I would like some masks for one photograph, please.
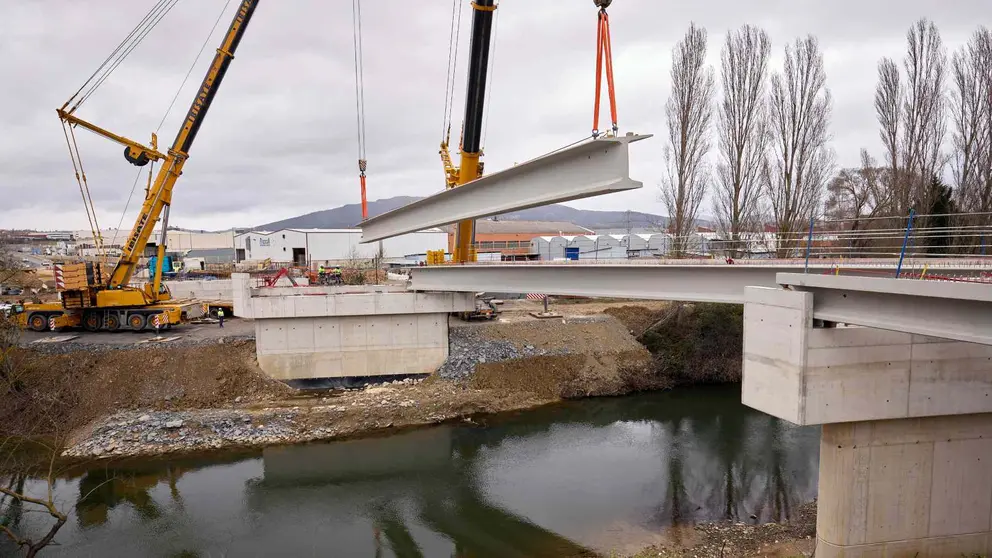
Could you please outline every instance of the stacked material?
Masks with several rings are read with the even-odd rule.
[[[95,286],[106,284],[109,279],[109,269],[105,271],[103,263],[98,262],[84,262],[86,263],[65,264],[57,265],[55,271],[57,288],[60,290],[83,290]]]

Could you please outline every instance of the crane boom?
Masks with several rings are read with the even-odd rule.
[[[171,204],[172,190],[181,172],[195,138],[220,85],[243,35],[260,0],[242,0],[239,7],[190,107],[186,117],[148,193],[130,234],[122,249],[122,256],[111,274],[109,288],[117,288],[128,285],[156,223],[165,211],[162,227],[164,237],[167,230],[168,208]],[[158,293],[157,287],[153,292]]]
[[[475,11],[472,26],[471,45],[460,162],[457,176],[459,185],[470,182],[481,176],[481,142],[486,84],[493,18],[493,13],[496,8],[494,0],[476,0],[471,4]],[[474,240],[474,220],[465,220],[457,223],[455,237],[453,260],[461,264],[473,260],[472,247]],[[446,146],[442,145],[442,160],[445,156]]]

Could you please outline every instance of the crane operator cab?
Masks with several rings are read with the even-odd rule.
[[[145,283],[144,288],[145,293],[150,298],[160,301],[172,300],[171,292],[164,281],[160,283],[157,296],[153,296],[154,282],[149,282]]]

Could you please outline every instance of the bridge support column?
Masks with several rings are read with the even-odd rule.
[[[448,356],[448,313],[475,310],[474,293],[413,293],[400,286],[376,285],[352,286],[319,286],[252,288],[244,274],[234,274],[234,309],[238,316],[255,320],[256,355],[259,367],[271,377],[295,385],[345,385],[371,377],[401,376],[432,373]]]
[[[816,553],[818,557],[886,556],[968,556],[989,554],[992,527],[992,414],[965,415],[831,424],[824,425],[821,438]]]
[[[822,425],[817,531],[817,556],[957,556],[992,552],[992,347],[879,329],[813,323],[813,293],[750,286],[745,302],[743,403],[799,425]]]

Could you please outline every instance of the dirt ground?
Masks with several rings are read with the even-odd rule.
[[[670,306],[670,302],[664,301],[611,299],[566,299],[558,300],[552,297],[549,306],[549,311],[558,313],[566,317],[590,316],[604,313],[609,309],[634,306],[652,311],[660,311]],[[543,312],[543,303],[539,301],[524,299],[505,300],[501,308],[503,313],[501,317],[503,321],[537,320],[529,315],[529,312]]]
[[[224,328],[219,328],[218,324],[185,324],[177,326],[170,330],[162,332],[162,337],[179,338],[176,340],[196,340],[215,339],[223,337],[233,337],[254,338],[254,321],[235,318],[225,320]],[[56,332],[57,337],[67,338],[66,342],[76,344],[114,346],[131,345],[154,338],[156,334],[152,331],[134,332],[127,331],[115,332],[89,332],[78,329],[70,331]],[[21,333],[21,345],[30,345],[37,341],[50,340],[54,335],[50,332],[36,332],[28,330]]]
[[[118,411],[138,408],[159,409],[183,409],[221,407],[238,400],[273,400],[292,395],[296,391],[282,383],[268,378],[256,367],[254,341],[235,341],[222,343],[207,343],[192,347],[149,347],[110,351],[94,351],[78,350],[61,354],[40,353],[29,349],[18,349],[12,356],[19,384],[23,386],[19,392],[0,395],[0,425],[16,425],[32,416],[32,410],[43,407],[46,402],[58,401],[51,411],[58,414],[61,424],[77,426]]]
[[[549,353],[527,358],[480,364],[470,381],[473,387],[488,389],[510,389],[534,393],[546,398],[561,399],[595,396],[618,395],[646,389],[660,389],[671,385],[657,378],[653,378],[650,370],[651,354],[629,334],[625,325],[607,316],[599,315],[595,321],[580,319],[574,315],[563,319],[518,321],[488,325],[483,332],[487,339],[510,342],[519,347]],[[580,309],[585,315],[589,309]]]

